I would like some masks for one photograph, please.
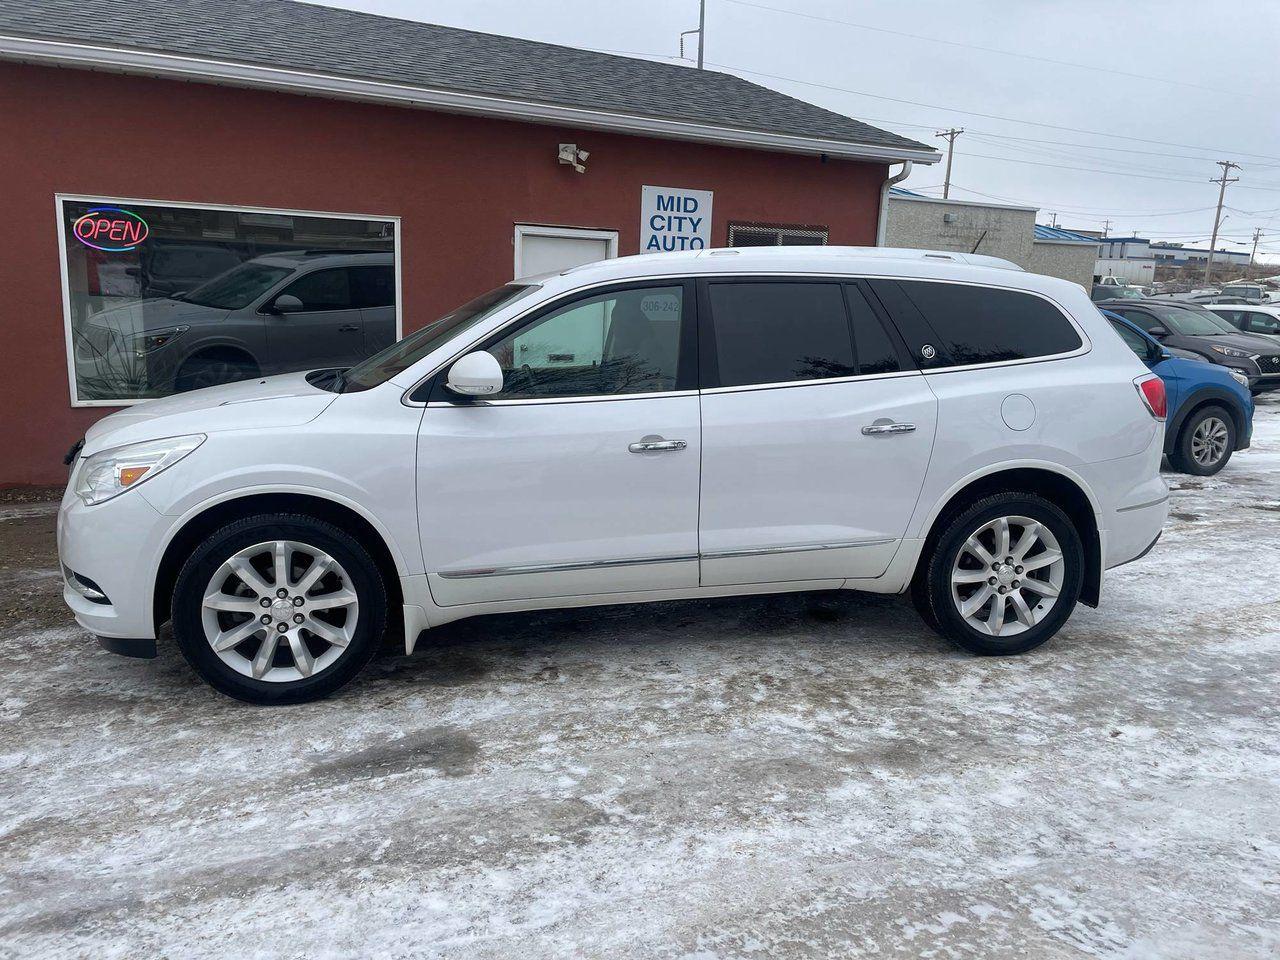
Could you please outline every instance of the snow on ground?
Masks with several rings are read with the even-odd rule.
[[[976,659],[947,648],[898,597],[816,594],[499,616],[449,626],[426,638],[414,658],[385,656],[334,701],[269,711],[232,702],[201,686],[172,648],[150,663],[107,655],[60,609],[50,510],[24,504],[0,514],[0,957],[591,957],[736,958],[767,957],[1111,958],[1172,960],[1273,957],[1280,953],[1280,478],[1280,400],[1259,407],[1254,447],[1209,481],[1170,474],[1175,516],[1152,555],[1110,575],[1101,610],[1080,608],[1055,642],[1019,659]]]

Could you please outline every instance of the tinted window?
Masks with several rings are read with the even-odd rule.
[[[879,319],[870,307],[861,291],[855,286],[847,287],[848,303],[852,325],[858,369],[861,374],[872,374],[900,371],[899,357],[894,345]]]
[[[395,305],[395,282],[394,269],[391,265],[350,268],[349,281],[351,285],[353,305],[365,308],[389,307]]]
[[[682,286],[631,289],[604,294],[573,302],[514,331],[486,349],[498,359],[504,378],[503,391],[493,399],[540,398],[632,394],[675,390],[681,350],[683,291]]]
[[[1069,352],[1080,347],[1082,342],[1067,318],[1048,301],[1032,294],[971,285],[918,281],[874,281],[876,292],[885,291],[886,303],[914,352],[931,343],[939,354],[930,365],[966,365],[1033,358]]]
[[[281,294],[295,296],[302,302],[304,311],[344,310],[353,307],[347,268],[337,268],[317,271],[306,275],[287,287]]]
[[[1131,328],[1124,324],[1111,321],[1112,326],[1121,338],[1133,351],[1139,358],[1145,361],[1149,357],[1150,346],[1148,341]]]
[[[840,284],[833,283],[777,282],[715,282],[708,284],[720,385],[725,386],[786,382],[856,375],[852,342]]]

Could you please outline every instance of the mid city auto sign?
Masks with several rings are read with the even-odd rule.
[[[647,253],[705,249],[711,246],[711,232],[713,191],[708,191],[644,185],[642,189],[640,252]]]

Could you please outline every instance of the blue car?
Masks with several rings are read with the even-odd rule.
[[[1203,477],[1216,474],[1228,463],[1234,451],[1248,448],[1251,440],[1254,405],[1246,377],[1230,368],[1209,363],[1196,355],[1164,346],[1133,324],[1116,314],[1103,310],[1116,331],[1146,365],[1163,380],[1166,390],[1168,411],[1166,425],[1165,452],[1174,470]]]

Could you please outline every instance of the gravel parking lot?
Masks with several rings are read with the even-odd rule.
[[[53,539],[54,504],[12,496],[0,506],[0,955],[18,957],[626,957],[1263,958],[1280,952],[1280,400],[1260,406],[1253,448],[1208,481],[1170,474],[1175,510],[1162,542],[1147,559],[1112,573],[1101,610],[1079,609],[1057,640],[1025,657],[972,659],[929,635],[902,598],[817,594],[493,617],[452,625],[425,639],[412,659],[388,654],[333,701],[265,710],[223,699],[198,682],[172,647],[154,662],[120,659],[99,649],[62,608]]]

